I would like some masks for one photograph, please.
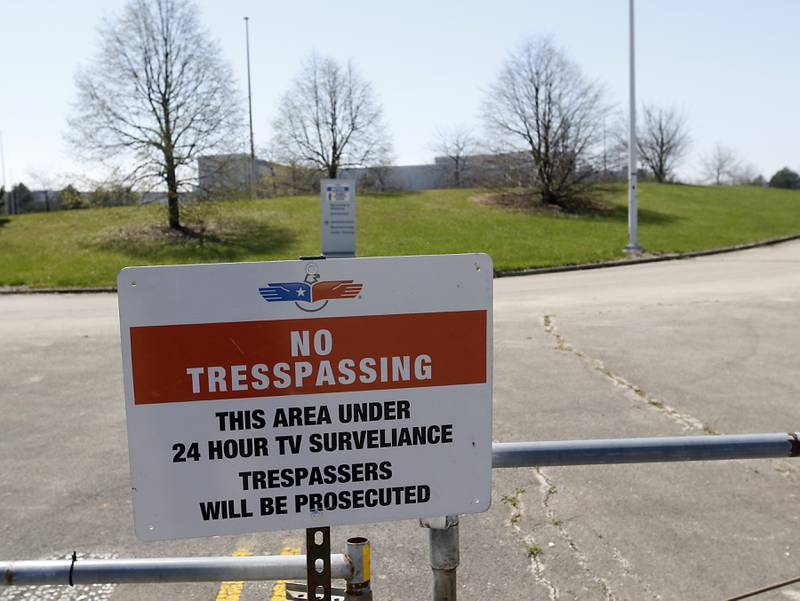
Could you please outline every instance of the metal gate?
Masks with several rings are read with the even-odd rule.
[[[370,576],[370,544],[364,537],[349,538],[344,554],[331,554],[327,527],[307,530],[307,554],[298,556],[209,557],[96,560],[78,558],[74,553],[71,560],[24,561],[0,561],[4,585],[64,585],[112,583],[145,583],[233,581],[305,580],[307,584],[296,597],[328,601],[338,599],[367,601],[372,599]],[[492,466],[496,469],[529,467],[779,458],[800,457],[800,432],[763,434],[582,440],[566,441],[493,443]],[[455,601],[457,597],[457,569],[459,565],[459,516],[444,516],[419,521],[428,530],[434,601]],[[332,588],[331,579],[345,581],[345,588],[338,590]]]

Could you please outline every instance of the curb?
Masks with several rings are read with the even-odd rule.
[[[494,278],[578,271],[604,268],[619,267],[650,263],[679,260],[727,253],[756,248],[766,247],[800,239],[800,234],[789,235],[757,242],[682,253],[670,253],[648,256],[643,256],[627,259],[589,263],[504,271],[494,271]]]
[[[756,248],[766,247],[800,239],[800,234],[785,236],[752,243],[748,243],[705,250],[637,257],[628,259],[527,269],[502,271],[495,271],[493,275],[497,278],[579,271],[606,268],[620,267],[650,263],[679,260],[727,253]],[[116,293],[117,289],[113,287],[71,288],[38,288],[16,287],[0,287],[0,295],[25,294],[77,294],[100,293]]]
[[[45,294],[78,294],[101,293],[116,293],[117,289],[113,287],[71,288],[30,288],[22,286],[17,287],[13,286],[7,287],[0,287],[0,296],[5,295],[11,295],[15,294],[22,295]]]

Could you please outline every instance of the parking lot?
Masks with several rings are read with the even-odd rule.
[[[494,440],[543,440],[800,431],[800,382],[798,375],[800,295],[800,242],[688,260],[494,280]],[[721,599],[800,574],[797,528],[800,521],[800,459],[495,470],[491,511],[462,518],[459,587],[461,599],[699,600]],[[0,295],[0,519],[0,560],[70,556],[125,557],[299,553],[305,536],[301,531],[141,544],[133,536],[116,296],[112,294]],[[375,599],[398,601],[429,598],[428,537],[415,521],[334,528],[334,551],[343,552],[345,538],[360,534],[372,540]],[[173,585],[125,585],[32,592],[19,588],[0,589],[0,599],[130,599],[221,599],[281,599],[281,588],[269,583],[249,583],[233,592],[218,583]],[[775,600],[800,599],[800,585],[758,597]]]

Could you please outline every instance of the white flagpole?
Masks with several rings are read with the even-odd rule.
[[[629,194],[628,221],[629,239],[628,243],[623,250],[628,253],[641,253],[643,249],[638,242],[638,218],[637,195],[637,158],[636,125],[635,73],[634,13],[634,0],[629,0],[629,93],[629,115],[630,119],[629,130],[629,163],[628,167],[629,183]]]

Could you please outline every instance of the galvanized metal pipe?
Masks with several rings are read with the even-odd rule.
[[[614,439],[504,443],[492,443],[492,467],[499,468],[542,466],[556,466],[714,460],[760,458],[783,458],[800,456],[800,434],[796,432],[764,434]]]
[[[458,516],[447,516],[444,528],[429,527],[429,538],[430,560],[433,578],[433,601],[457,601],[457,568],[460,562]]]
[[[149,583],[227,581],[248,581],[306,579],[306,556],[293,556],[212,557],[180,558],[114,559],[103,560],[93,559],[79,559],[74,563],[70,560],[12,561],[0,562],[0,571],[4,576],[2,585],[21,585],[119,583]],[[331,577],[339,579],[350,579],[354,572],[353,566],[345,554],[331,554]]]

